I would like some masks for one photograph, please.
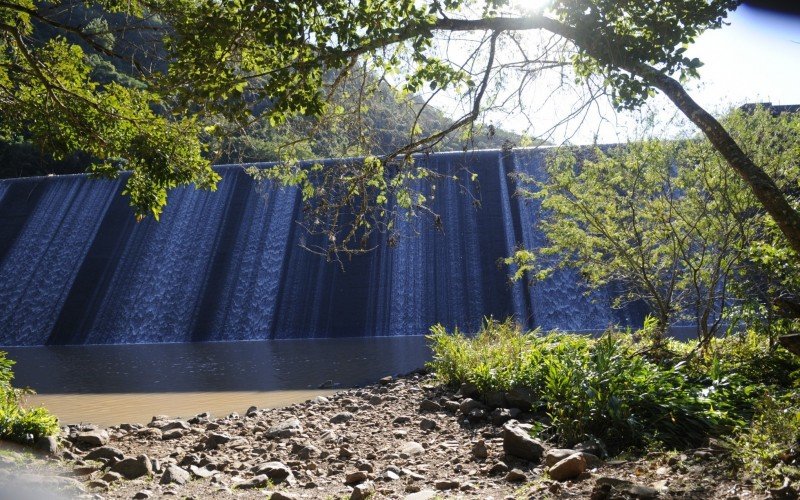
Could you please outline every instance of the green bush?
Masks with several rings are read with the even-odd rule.
[[[800,481],[800,401],[795,397],[777,398],[771,395],[765,395],[759,402],[758,411],[752,421],[747,425],[740,428],[728,442],[735,466],[760,487],[780,486],[785,477]]]
[[[0,439],[6,439],[22,443],[31,444],[41,437],[55,435],[58,431],[58,419],[43,408],[24,409],[20,404],[21,398],[30,391],[14,388],[11,384],[13,377],[12,367],[14,362],[6,358],[6,353],[0,350]]]
[[[753,372],[753,379],[736,372],[743,366],[731,352],[725,352],[712,363],[705,356],[696,356],[694,361],[679,361],[693,351],[690,346],[673,341],[660,345],[655,357],[646,342],[635,344],[631,334],[609,332],[596,339],[583,335],[559,333],[524,332],[510,321],[502,322],[488,320],[474,337],[465,336],[457,330],[452,334],[440,325],[434,326],[429,336],[434,358],[429,366],[445,384],[471,383],[484,393],[520,388],[529,390],[537,401],[533,410],[548,424],[545,435],[567,446],[589,438],[601,438],[612,451],[634,446],[642,446],[654,441],[670,447],[681,447],[698,444],[710,435],[721,435],[744,423],[752,415],[755,402],[766,387]]]

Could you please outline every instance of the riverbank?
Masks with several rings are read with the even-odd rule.
[[[8,472],[19,466],[40,475],[49,470],[59,478],[48,483],[67,490],[69,498],[83,493],[108,498],[252,498],[363,498],[372,493],[376,498],[404,498],[415,499],[439,497],[486,498],[770,498],[768,493],[753,492],[750,486],[731,479],[720,460],[721,451],[713,448],[675,452],[652,452],[644,458],[601,460],[602,451],[588,445],[576,450],[555,450],[528,437],[532,416],[514,409],[492,409],[437,384],[430,375],[416,374],[397,379],[385,378],[380,383],[277,409],[251,409],[243,415],[233,414],[219,418],[204,414],[184,419],[160,415],[145,425],[129,423],[104,429],[94,426],[73,426],[65,428],[56,457],[48,462],[22,457],[19,452],[3,452],[5,474],[0,481],[19,481],[19,476]]]

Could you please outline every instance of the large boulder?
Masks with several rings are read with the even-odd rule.
[[[191,479],[190,473],[182,468],[176,465],[169,465],[166,469],[160,481],[161,484],[173,484],[171,483],[182,485]]]
[[[557,462],[549,468],[548,473],[551,478],[557,481],[563,481],[576,478],[577,477],[586,470],[586,459],[579,453],[575,453]]]
[[[134,458],[126,458],[117,463],[112,467],[112,471],[120,474],[127,479],[135,479],[139,477],[152,474],[152,465],[150,460],[146,455],[142,454]]]
[[[56,438],[51,436],[45,436],[38,439],[33,447],[38,451],[46,454],[53,455],[57,454],[59,449],[58,442]]]
[[[515,457],[531,461],[538,462],[541,458],[544,452],[544,447],[541,442],[531,437],[527,431],[512,423],[506,423],[503,428],[503,447],[505,454]]]
[[[79,444],[84,444],[93,447],[103,446],[107,444],[109,440],[109,435],[107,431],[102,429],[94,429],[75,433],[73,441]]]

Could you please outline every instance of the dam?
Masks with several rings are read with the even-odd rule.
[[[538,202],[515,197],[514,171],[542,179],[546,149],[513,149],[428,154],[415,157],[415,161],[451,180],[439,179],[424,187],[431,209],[441,216],[441,228],[422,217],[401,220],[396,245],[389,245],[381,234],[375,251],[346,260],[343,267],[301,247],[308,236],[298,222],[303,204],[297,189],[273,185],[258,185],[239,164],[216,167],[222,178],[215,193],[187,187],[172,191],[160,221],[149,219],[137,223],[126,198],[120,195],[125,180],[93,180],[84,174],[0,180],[0,345],[11,346],[161,343],[424,335],[435,322],[469,331],[476,329],[484,317],[512,317],[527,327],[595,332],[611,325],[640,325],[642,316],[630,310],[612,310],[613,289],[586,294],[575,271],[565,270],[533,285],[510,281],[511,270],[498,262],[520,246],[531,248],[542,244],[543,236],[536,228]],[[452,182],[466,171],[478,174],[475,182]]]

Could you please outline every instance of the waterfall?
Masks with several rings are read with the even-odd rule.
[[[513,152],[481,151],[419,155],[415,161],[444,176],[421,187],[433,211],[441,215],[441,229],[423,217],[398,219],[398,243],[391,249],[383,235],[376,250],[345,262],[344,269],[300,247],[307,235],[297,223],[303,207],[297,189],[257,184],[238,166],[217,167],[222,177],[216,193],[184,188],[173,191],[160,222],[149,219],[137,223],[120,192],[125,180],[91,180],[85,175],[0,180],[0,345],[92,344],[174,342],[414,335],[424,334],[434,322],[473,331],[485,316],[503,318],[512,315],[525,326],[590,331],[629,321],[610,307],[611,293],[602,292],[586,295],[575,272],[564,271],[532,287],[509,282],[509,270],[497,263],[520,245],[540,246],[543,237],[535,228],[539,207],[514,196],[515,180],[508,174],[517,170],[535,176],[543,175],[543,152],[517,149]]]

